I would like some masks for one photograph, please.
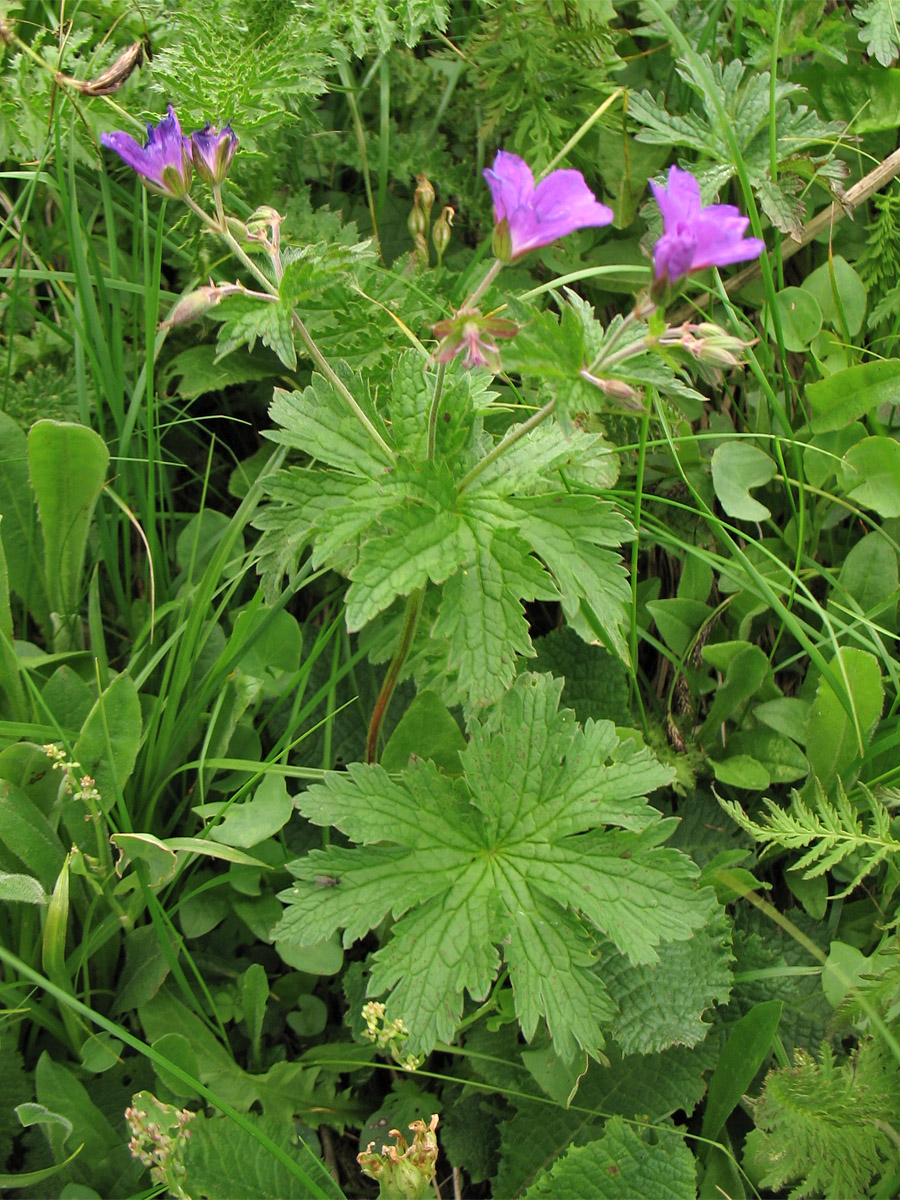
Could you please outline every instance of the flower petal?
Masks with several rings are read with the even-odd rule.
[[[490,188],[494,205],[495,222],[499,222],[505,217],[510,217],[515,210],[528,204],[534,192],[534,179],[530,168],[519,156],[498,149],[492,168],[484,169],[483,174]]]

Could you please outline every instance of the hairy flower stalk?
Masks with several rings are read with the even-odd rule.
[[[387,710],[394,693],[403,666],[413,642],[424,598],[424,588],[416,588],[410,594],[407,600],[403,627],[398,647],[390,663],[384,680],[374,706],[367,734],[366,751],[366,762],[370,764],[377,761],[379,736]]]

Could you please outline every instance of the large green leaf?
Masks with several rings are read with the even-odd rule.
[[[712,477],[717,497],[728,515],[738,519],[758,522],[769,518],[771,514],[769,509],[750,495],[750,489],[765,485],[775,476],[777,469],[775,462],[762,450],[746,441],[729,441],[717,447],[712,458]]]
[[[839,776],[849,783],[847,772],[863,755],[882,711],[884,692],[878,660],[870,653],[851,648],[841,649],[832,664],[836,676],[845,685],[855,716],[849,715],[829,682],[823,676],[819,681],[815,700],[812,707],[806,745],[806,751],[812,773],[818,778],[827,793]]]
[[[78,643],[76,613],[81,594],[81,583],[91,519],[100,492],[108,476],[109,452],[104,442],[93,430],[81,425],[42,419],[32,427],[27,440],[30,479],[37,500],[44,539],[47,589],[50,606],[61,622],[60,637],[55,643],[58,650]]]
[[[600,931],[635,963],[656,963],[660,943],[687,939],[709,919],[709,895],[696,889],[696,868],[683,854],[663,846],[673,827],[646,803],[645,795],[667,780],[670,773],[630,741],[620,745],[611,723],[588,721],[582,732],[569,711],[556,711],[562,683],[545,676],[522,675],[488,718],[470,722],[471,741],[462,756],[463,779],[447,779],[431,762],[419,762],[393,781],[382,768],[356,765],[297,796],[300,811],[317,825],[336,825],[358,848],[329,847],[289,864],[298,882],[281,897],[289,904],[276,936],[323,940],[342,927],[347,947],[392,912],[397,919],[390,938],[374,956],[369,989],[374,996],[390,990],[389,1012],[402,1018],[410,1032],[409,1051],[422,1052],[453,1036],[466,989],[475,1000],[485,997],[500,967],[500,947],[509,970],[520,1024],[529,1041],[543,1019],[562,1059],[571,1059],[579,1047],[596,1056],[613,1011],[592,951]],[[323,876],[336,883],[320,887]]]
[[[142,726],[141,708],[136,686],[126,671],[114,678],[95,703],[82,729],[74,750],[75,756],[86,774],[94,778],[104,811],[109,811],[128,780],[134,767],[141,738]]]
[[[811,409],[810,428],[817,434],[842,429],[882,404],[896,404],[900,399],[900,361],[892,359],[855,365],[806,387],[806,396]]]
[[[191,1193],[209,1200],[308,1200],[313,1194],[343,1200],[343,1194],[322,1163],[298,1137],[292,1124],[278,1125],[268,1119],[254,1119],[259,1128],[285,1149],[305,1175],[314,1180],[318,1190],[313,1193],[302,1174],[295,1174],[271,1155],[246,1131],[225,1118],[207,1117],[200,1113],[190,1124],[191,1138],[185,1143],[184,1160]]]
[[[874,510],[884,517],[900,517],[900,443],[887,436],[868,437],[857,443],[848,450],[842,461],[843,481],[850,499]]]
[[[18,594],[42,625],[47,621],[47,603],[43,540],[38,522],[33,492],[29,481],[26,436],[17,423],[0,409],[0,511],[4,543],[7,559],[10,589]]]

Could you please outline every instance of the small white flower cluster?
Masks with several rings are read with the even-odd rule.
[[[424,1056],[409,1054],[403,1056],[403,1046],[410,1034],[401,1018],[389,1020],[385,1018],[386,1008],[382,1002],[370,1001],[363,1006],[362,1015],[366,1023],[366,1029],[363,1036],[382,1050],[389,1052],[392,1058],[405,1070],[415,1071],[423,1064]]]
[[[143,1092],[133,1096],[133,1104],[125,1110],[125,1117],[132,1135],[128,1145],[132,1156],[150,1169],[151,1176],[155,1182],[167,1185],[169,1192],[179,1200],[192,1200],[184,1188],[186,1173],[182,1159],[184,1141],[191,1136],[191,1131],[187,1126],[196,1114],[188,1109],[179,1110],[157,1100],[151,1093]],[[153,1116],[147,1110],[151,1107],[155,1110]]]
[[[84,773],[81,764],[73,760],[69,760],[66,751],[53,744],[47,744],[43,746],[44,753],[53,761],[53,770],[59,770],[63,775],[63,785],[67,794],[72,795],[75,800],[84,802],[92,807],[101,803],[101,796],[95,785],[95,779]],[[90,820],[90,814],[85,814],[85,820]]]

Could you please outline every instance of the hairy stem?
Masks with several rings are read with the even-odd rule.
[[[464,476],[458,487],[458,494],[462,494],[483,471],[506,452],[520,439],[528,434],[548,417],[554,410],[556,402],[554,398],[536,412],[527,420],[513,429],[479,462]]]
[[[413,641],[422,607],[424,588],[416,588],[410,594],[407,600],[403,627],[398,647],[391,661],[375,704],[369,726],[366,747],[366,762],[370,764],[376,762],[379,736],[387,710],[395,690],[402,667],[407,657]]]
[[[393,451],[364,412],[355,398],[327,361],[297,312],[292,313],[293,323],[310,357],[319,371],[328,381],[369,435],[389,462],[393,461]],[[261,284],[270,295],[277,298],[279,293],[277,285],[263,272],[246,252],[225,224],[221,224],[207,213],[187,195],[185,201],[190,209],[204,222],[210,230],[221,236],[233,253]]]
[[[611,336],[587,369],[591,374],[595,374],[598,368],[608,366],[610,362],[615,360],[611,358],[611,352],[637,318],[635,309],[626,315],[618,328]]]
[[[460,311],[467,309],[475,305],[484,293],[489,285],[497,276],[504,265],[499,259],[495,259],[487,271],[484,277],[476,288],[466,299],[463,303]]]
[[[393,451],[364,412],[352,394],[327,361],[296,311],[293,314],[293,322],[311,358],[319,370],[345,402],[359,422],[366,430],[388,461],[392,463],[394,456]]]

